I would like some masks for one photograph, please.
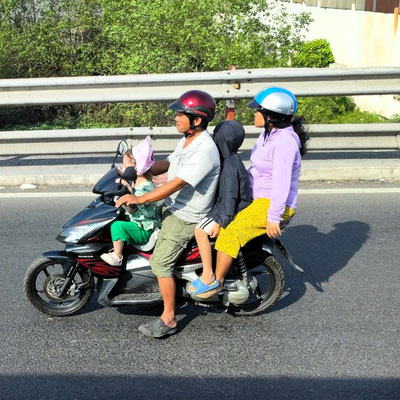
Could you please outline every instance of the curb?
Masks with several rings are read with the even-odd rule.
[[[375,181],[384,180],[390,182],[400,182],[400,166],[383,166],[379,167],[375,166],[369,167],[352,166],[347,168],[340,167],[336,168],[333,167],[319,168],[306,167],[301,170],[300,182],[327,182],[338,181],[343,182],[366,181]],[[32,184],[38,186],[94,186],[104,174],[91,174],[85,176],[74,174],[56,175],[24,175],[0,176],[0,186],[20,186],[23,184]]]
[[[309,169],[305,168],[301,170],[300,182],[327,181],[344,181],[348,182],[357,181],[376,181],[383,180],[393,182],[400,182],[400,167],[371,167],[367,168],[363,167],[352,167],[350,168],[329,168]]]
[[[84,176],[76,175],[38,175],[32,176],[26,175],[22,176],[0,176],[0,186],[20,186],[24,184],[32,184],[38,186],[94,186],[103,175],[104,174],[95,174],[91,175]]]

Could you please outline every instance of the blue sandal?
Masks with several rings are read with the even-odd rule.
[[[215,279],[210,285],[205,284],[200,278],[198,278],[192,282],[188,284],[186,289],[189,294],[192,295],[196,295],[201,294],[207,292],[216,288],[220,285],[219,279]],[[194,291],[190,290],[188,286],[192,286],[196,289]]]

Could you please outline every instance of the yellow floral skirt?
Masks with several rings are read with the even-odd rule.
[[[268,211],[270,204],[270,199],[266,198],[260,198],[255,200],[246,208],[237,214],[233,220],[225,229],[221,228],[220,232],[215,245],[215,249],[224,253],[236,259],[240,249],[251,240],[265,233]],[[287,220],[295,214],[295,210],[286,206],[282,218],[283,221]]]

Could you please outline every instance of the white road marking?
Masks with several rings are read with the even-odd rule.
[[[370,188],[366,187],[364,188],[307,188],[299,189],[299,194],[304,195],[313,194],[311,195],[322,194],[379,194],[400,193],[400,187],[378,188]],[[96,197],[97,195],[90,192],[27,192],[1,193],[0,191],[0,198],[61,198],[84,197]]]
[[[94,197],[99,195],[94,194],[90,192],[38,192],[34,193],[30,192],[17,192],[13,193],[0,193],[0,198],[60,198],[83,197]]]
[[[298,193],[301,194],[383,194],[396,193],[400,193],[400,187],[386,188],[370,188],[364,187],[366,188],[325,188],[315,189],[311,188],[305,189],[299,189]]]

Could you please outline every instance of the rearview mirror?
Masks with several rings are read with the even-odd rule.
[[[128,143],[124,140],[122,140],[118,145],[117,149],[117,153],[121,155],[123,155],[127,152],[129,148]]]

